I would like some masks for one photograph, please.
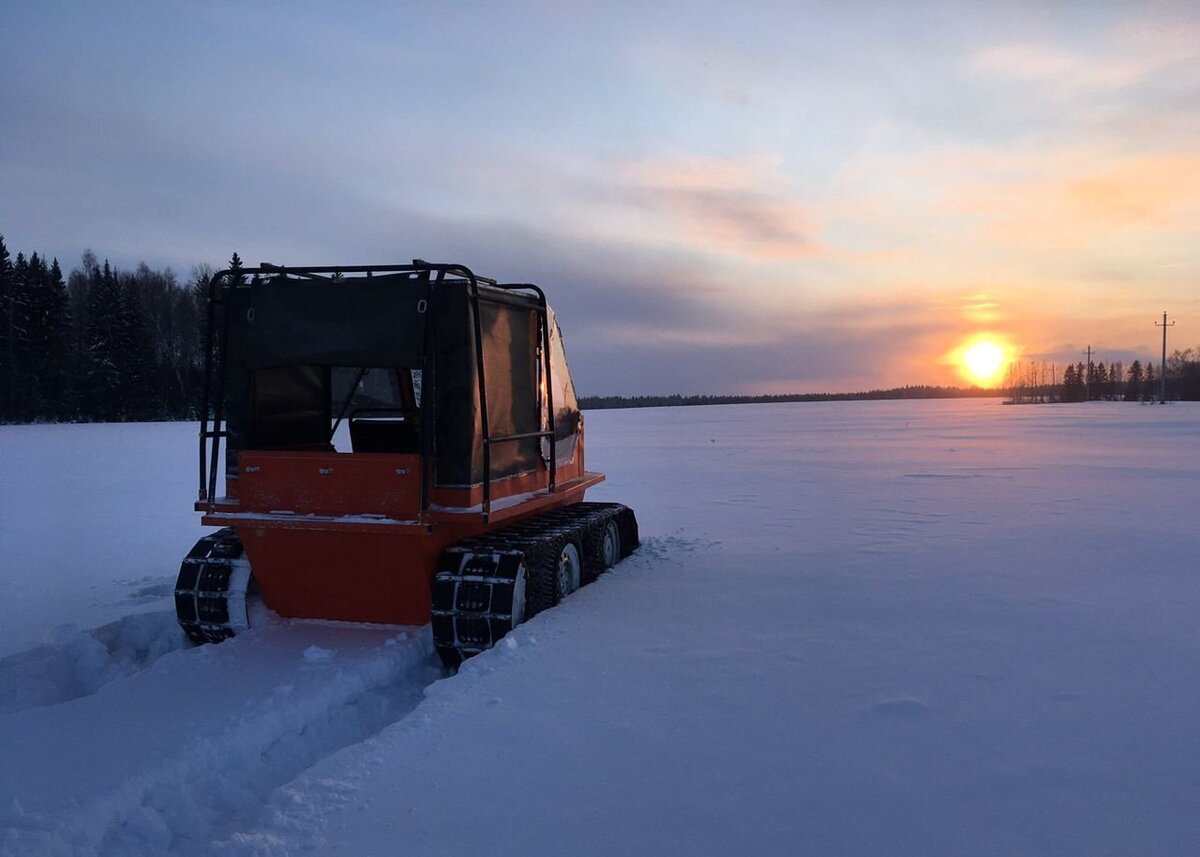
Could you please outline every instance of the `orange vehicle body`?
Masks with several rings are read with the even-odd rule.
[[[204,525],[236,529],[266,604],[279,615],[290,618],[320,618],[347,621],[422,625],[430,621],[431,583],[439,556],[450,544],[551,509],[582,501],[586,490],[604,479],[603,475],[584,471],[582,431],[573,464],[558,469],[556,491],[548,491],[548,469],[492,483],[490,513],[483,515],[481,488],[434,488],[429,512],[420,512],[420,461],[418,455],[320,452],[244,451],[239,458],[239,478],[230,481],[230,495],[211,504],[197,503]]]

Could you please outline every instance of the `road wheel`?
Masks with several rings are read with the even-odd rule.
[[[579,587],[581,567],[579,547],[570,538],[552,538],[538,547],[536,559],[527,559],[528,583],[526,606],[526,619],[554,605]]]
[[[556,600],[560,600],[578,589],[581,585],[582,565],[578,546],[572,541],[567,541],[559,551],[555,584],[556,592]]]
[[[621,560],[621,552],[620,533],[616,521],[611,519],[606,522],[601,540],[600,555],[602,563],[602,570],[608,570]]]

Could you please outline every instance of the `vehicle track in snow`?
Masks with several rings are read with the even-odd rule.
[[[91,692],[81,685],[45,693],[40,704],[26,704],[0,717],[0,856],[71,853],[135,855],[201,855],[235,831],[253,825],[275,791],[325,756],[372,736],[414,709],[429,684],[445,675],[434,653],[428,628],[402,628],[277,620],[222,644],[169,651],[127,662],[127,670]],[[9,666],[23,662],[15,655]]]

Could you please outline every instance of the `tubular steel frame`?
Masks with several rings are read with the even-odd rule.
[[[217,348],[214,354],[218,307],[223,305],[222,292],[242,286],[241,278],[250,276],[252,286],[263,274],[317,280],[337,285],[342,274],[422,274],[428,284],[423,349],[421,427],[421,513],[428,512],[433,463],[437,379],[435,370],[434,339],[429,334],[429,322],[438,290],[450,274],[467,282],[472,316],[482,440],[482,515],[486,521],[491,512],[491,444],[539,438],[549,440],[548,491],[554,493],[557,487],[557,456],[549,320],[544,290],[533,284],[505,284],[477,275],[466,266],[449,263],[429,263],[418,259],[407,265],[327,266],[286,267],[261,262],[257,268],[223,269],[212,276],[208,289],[204,376],[200,414],[199,461],[200,484],[198,506],[214,513],[221,440],[229,436],[225,421],[225,364],[229,323],[228,313],[222,312]],[[489,423],[480,303],[489,299],[480,295],[479,284],[512,292],[531,292],[535,298],[548,428],[536,432],[492,436]]]

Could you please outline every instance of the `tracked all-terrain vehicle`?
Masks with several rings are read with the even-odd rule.
[[[270,265],[220,272],[211,279],[199,459],[201,523],[222,528],[201,539],[182,563],[175,594],[179,624],[195,643],[220,641],[249,626],[248,602],[256,596],[282,617],[419,625],[431,622],[436,650],[449,665],[489,647],[521,621],[553,605],[631,552],[639,542],[633,511],[619,504],[583,502],[585,491],[605,478],[584,467],[584,429],[558,325],[541,289],[531,284],[501,284],[461,266],[418,261],[404,265],[295,268]]]

